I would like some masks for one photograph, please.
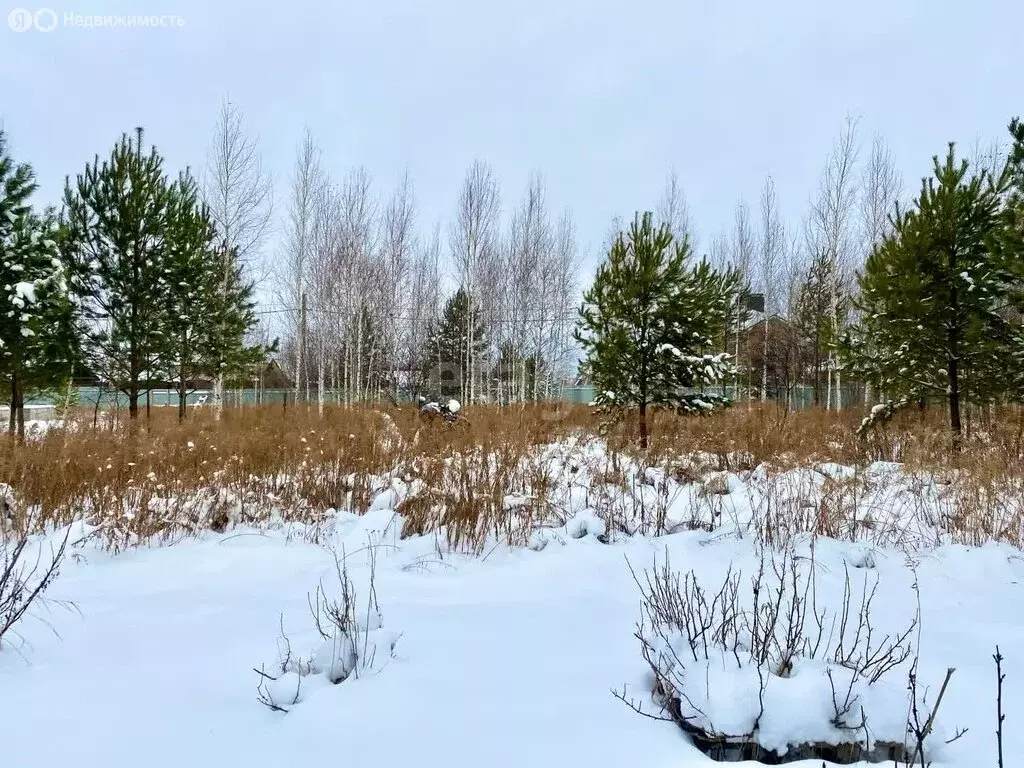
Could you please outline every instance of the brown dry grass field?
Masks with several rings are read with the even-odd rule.
[[[707,481],[708,472],[749,474],[759,466],[765,478],[826,462],[865,468],[873,461],[902,462],[904,473],[923,473],[954,488],[955,499],[942,524],[953,540],[976,544],[993,538],[1021,545],[1021,458],[1024,453],[1024,412],[1016,410],[974,412],[961,451],[952,452],[941,409],[906,412],[864,440],[856,434],[863,410],[787,412],[774,406],[740,404],[713,416],[697,417],[659,411],[652,419],[652,449],[641,457],[635,448],[635,423],[628,418],[613,424],[584,406],[471,407],[465,410],[466,421],[454,426],[422,422],[414,408],[326,406],[321,417],[315,406],[229,408],[218,422],[209,410],[199,408],[181,425],[168,408],[134,425],[108,416],[94,425],[92,412],[71,413],[62,428],[52,428],[22,444],[0,438],[0,480],[14,492],[13,525],[27,531],[82,520],[115,551],[152,539],[169,541],[205,530],[277,522],[326,525],[331,510],[344,508],[360,514],[395,479],[419,488],[399,503],[404,535],[443,531],[450,545],[478,550],[492,534],[519,543],[551,514],[553,488],[577,470],[568,459],[555,467],[548,446],[571,443],[577,452],[599,445],[603,464],[587,474],[588,492],[637,482],[636,467],[656,469],[679,484],[700,483],[709,497],[717,492]],[[830,482],[810,505],[791,498],[775,506],[759,533],[772,540],[782,528],[842,537],[859,499],[854,484],[838,479]],[[638,512],[657,528],[666,522],[645,508]],[[507,498],[517,495],[524,501],[510,509]]]

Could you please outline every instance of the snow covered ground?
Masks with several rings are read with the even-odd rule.
[[[31,404],[25,406],[26,417],[25,422],[25,431],[27,437],[42,435],[51,428],[59,428],[64,423],[57,418],[55,406]],[[10,415],[10,406],[0,406],[0,432],[6,432]]]
[[[139,547],[114,556],[85,544],[68,561],[48,597],[75,602],[77,613],[52,606],[21,626],[22,642],[0,648],[0,738],[3,768],[45,768],[68,765],[105,768],[322,765],[560,767],[713,765],[674,724],[639,716],[611,694],[621,688],[652,712],[651,677],[633,633],[641,616],[639,590],[631,575],[665,559],[717,589],[730,566],[742,571],[744,585],[760,564],[754,539],[730,526],[651,538],[635,535],[601,543],[584,515],[548,532],[542,549],[491,547],[483,558],[449,553],[435,535],[400,539],[401,522],[391,509],[378,509],[360,517],[341,512],[323,547],[306,542],[298,526],[273,530],[235,529],[166,547]],[[995,645],[1005,654],[1006,754],[1024,752],[1024,612],[1020,611],[1024,558],[1014,548],[992,544],[979,548],[945,545],[913,557],[865,544],[817,539],[813,554],[822,604],[836,608],[846,570],[880,579],[873,616],[885,631],[904,625],[921,609],[919,677],[932,702],[948,666],[956,669],[938,715],[936,741],[968,727],[963,738],[933,753],[937,765],[995,767]],[[333,550],[343,552],[361,611],[368,598],[371,569],[384,630],[400,634],[392,654],[379,654],[372,671],[336,685],[309,674],[288,713],[272,711],[257,701],[258,669],[274,673],[281,658],[280,628],[300,663],[324,645],[310,614],[309,599],[321,583],[327,596],[339,594]],[[788,727],[798,740],[820,713],[796,674],[779,688],[773,728]],[[890,697],[905,696],[905,668],[883,681]],[[807,537],[791,543],[798,557],[810,557]],[[737,692],[734,712],[749,710],[751,701]],[[901,728],[899,721],[871,725]]]

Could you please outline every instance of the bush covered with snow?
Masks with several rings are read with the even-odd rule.
[[[374,587],[375,546],[372,542],[367,549],[371,557],[369,597],[361,606],[346,568],[344,555],[335,558],[335,569],[338,582],[336,591],[329,592],[321,582],[309,600],[310,610],[320,641],[305,657],[295,657],[292,646],[282,630],[279,642],[279,657],[275,674],[267,673],[265,669],[255,670],[260,678],[257,691],[259,701],[274,711],[288,712],[291,707],[301,702],[305,693],[318,687],[337,684],[381,671],[393,657],[401,633],[384,629],[382,615]]]
[[[879,630],[872,615],[872,604],[879,582],[866,574],[862,585],[854,585],[848,570],[838,607],[827,607],[820,598],[813,558],[805,565],[791,553],[762,555],[758,572],[748,579],[730,569],[717,591],[709,590],[692,571],[683,575],[672,570],[667,560],[639,582],[643,595],[643,618],[637,630],[643,657],[653,674],[653,696],[667,716],[682,728],[707,755],[726,760],[767,758],[765,762],[814,758],[845,762],[906,759],[907,700],[902,669],[913,656],[911,637],[918,619],[890,633]]]

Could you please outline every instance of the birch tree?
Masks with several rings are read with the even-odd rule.
[[[563,377],[568,374],[575,342],[574,332],[575,309],[579,304],[581,293],[579,279],[581,263],[576,234],[576,228],[571,212],[566,208],[555,226],[554,233],[552,280],[552,313],[553,319],[550,359],[551,374]]]
[[[307,308],[306,331],[311,317],[313,345],[316,350],[317,392],[318,412],[322,418],[327,395],[328,378],[332,372],[332,362],[341,346],[336,331],[336,308],[341,287],[337,273],[337,265],[342,243],[342,235],[339,211],[340,207],[338,190],[324,178],[322,183],[317,185],[310,204],[312,209],[309,227],[306,284]],[[307,369],[309,366],[309,354],[307,345]]]
[[[371,179],[365,168],[356,167],[346,175],[341,191],[340,208],[342,239],[336,271],[340,285],[338,315],[341,333],[344,339],[343,372],[346,394],[346,402],[350,404],[366,398],[374,383],[373,364],[379,347],[370,326],[375,304],[374,292],[383,276],[374,260],[378,244],[378,209],[371,192]]]
[[[680,183],[675,168],[668,173],[663,191],[656,210],[659,221],[668,225],[677,241],[687,237],[693,249],[697,251],[697,245],[690,208],[684,191]]]
[[[441,244],[440,225],[435,225],[430,237],[418,244],[415,252],[409,289],[408,332],[404,356],[409,377],[413,377],[409,383],[415,392],[420,392],[426,384],[423,373],[430,365],[423,360],[429,330],[439,319],[441,291],[440,286]]]
[[[870,153],[862,172],[860,203],[863,244],[863,263],[857,266],[861,268],[870,256],[893,232],[892,220],[902,193],[902,180],[889,147],[881,136],[876,135],[873,140]],[[864,404],[869,404],[873,397],[871,382],[865,381]]]
[[[736,207],[730,255],[733,269],[738,273],[738,282],[734,283],[736,290],[732,298],[733,304],[734,334],[735,388],[734,397],[738,400],[740,396],[740,378],[742,370],[740,356],[740,340],[743,323],[747,317],[746,301],[751,289],[752,272],[755,262],[757,247],[755,234],[750,218],[750,211],[745,201],[741,200]]]
[[[537,398],[540,368],[543,363],[544,343],[544,320],[548,299],[548,274],[552,260],[553,238],[546,208],[543,180],[536,173],[531,179],[526,193],[512,219],[510,231],[510,246],[508,250],[508,319],[510,324],[507,350],[506,374],[510,382],[509,397],[520,402]],[[527,367],[532,368],[531,381],[527,382]]]
[[[764,309],[762,364],[760,395],[762,401],[766,401],[768,394],[768,367],[770,342],[769,335],[771,317],[780,311],[780,297],[782,290],[780,269],[783,263],[786,240],[785,229],[780,216],[774,180],[769,176],[766,180],[763,188],[760,202],[761,224],[761,238],[759,254],[759,265],[761,276],[761,288],[764,298]]]
[[[297,151],[291,177],[284,245],[277,264],[278,280],[278,300],[285,312],[293,347],[292,353],[295,393],[297,400],[304,387],[308,396],[309,383],[306,369],[308,352],[306,298],[308,288],[314,221],[318,200],[322,200],[323,188],[326,182],[321,165],[321,152],[314,141],[311,131],[307,128]]]
[[[896,167],[895,160],[883,137],[876,135],[873,140],[871,150],[862,172],[860,205],[864,243],[865,259],[874,248],[893,232],[892,217],[895,213],[895,207],[901,196],[903,187],[902,177]]]
[[[498,229],[500,213],[500,195],[497,182],[490,167],[478,159],[472,164],[465,178],[459,195],[457,212],[451,228],[450,245],[453,259],[460,281],[468,296],[468,314],[473,317],[476,311],[477,295],[484,282],[486,268],[495,262],[498,255]],[[476,399],[479,364],[478,356],[479,340],[475,338],[474,324],[470,323],[466,341],[468,380],[463,383],[462,396],[465,401],[472,402]]]
[[[857,196],[858,191],[856,169],[859,152],[858,125],[856,118],[848,117],[826,160],[817,195],[812,204],[807,226],[807,238],[810,252],[818,256],[819,263],[835,271],[835,275],[820,275],[822,286],[827,286],[831,293],[827,302],[831,325],[835,333],[839,333],[846,323],[845,310],[854,271],[852,261],[857,242],[856,224]],[[827,357],[828,380],[827,409],[842,409],[842,373],[838,363],[835,344],[831,343]]]
[[[403,341],[407,334],[407,316],[411,308],[410,293],[417,248],[415,228],[416,209],[412,183],[406,171],[391,197],[382,215],[381,250],[383,274],[378,287],[383,309],[382,317],[385,321],[382,328],[382,359],[387,371],[387,385],[393,397],[397,398],[399,383],[399,369],[403,367],[402,354]]]
[[[272,213],[272,182],[269,174],[264,173],[257,142],[245,135],[243,114],[238,106],[225,99],[215,129],[213,143],[207,155],[207,165],[202,187],[202,197],[224,246],[220,251],[226,258],[230,255],[237,259],[247,280],[261,281],[264,276],[256,265],[260,249],[270,229]],[[214,383],[214,403],[217,419],[222,414],[224,373],[217,370]],[[230,293],[235,264],[226,263],[221,266],[224,294]]]

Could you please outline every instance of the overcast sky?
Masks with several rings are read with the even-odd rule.
[[[0,30],[0,116],[16,157],[36,166],[43,201],[57,201],[65,174],[79,172],[95,153],[106,155],[119,134],[141,124],[173,168],[202,164],[222,99],[239,103],[275,177],[277,212],[283,214],[287,180],[298,140],[307,123],[324,151],[326,167],[339,177],[353,165],[364,164],[380,190],[388,191],[407,167],[414,183],[423,232],[453,212],[461,178],[474,157],[490,162],[500,182],[506,210],[518,200],[532,170],[544,172],[552,209],[572,208],[586,255],[593,257],[615,216],[654,206],[669,168],[678,170],[702,244],[728,226],[740,196],[754,204],[766,174],[774,175],[787,218],[801,216],[830,145],[848,113],[859,117],[866,146],[876,131],[889,141],[911,190],[947,141],[1002,138],[1010,116],[1024,112],[1024,55],[1021,43],[1024,7],[1020,0],[867,0],[838,4],[826,0],[715,2],[684,0],[520,0],[508,3],[407,0],[248,2],[237,0],[161,0],[52,2],[60,23],[52,32]],[[83,29],[63,26],[63,14],[172,14],[184,20],[184,27]]]

